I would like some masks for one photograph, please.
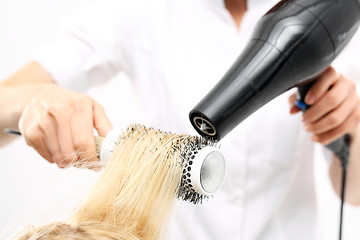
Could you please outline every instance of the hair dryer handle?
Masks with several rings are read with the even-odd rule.
[[[325,146],[329,149],[339,158],[343,167],[346,168],[348,164],[349,160],[350,135],[346,134],[345,135],[339,138],[333,142]],[[313,82],[306,84],[298,87],[296,106],[304,112],[305,111],[311,106],[306,104],[305,101],[305,97],[308,91],[311,87],[313,83]]]

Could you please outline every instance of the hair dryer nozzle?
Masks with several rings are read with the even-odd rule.
[[[191,123],[196,130],[197,130],[199,134],[206,138],[211,140],[216,141],[219,139],[216,129],[212,123],[211,124],[211,120],[206,119],[206,117],[199,112],[198,112],[194,110],[190,112],[190,115]]]

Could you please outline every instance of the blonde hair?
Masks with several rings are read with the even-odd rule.
[[[197,140],[198,138],[185,135],[179,135],[161,132],[161,131],[135,124],[131,126],[120,136],[109,162],[90,195],[81,205],[77,212],[64,223],[55,223],[33,229],[18,239],[25,240],[33,240],[50,239],[54,240],[71,239],[102,239],[106,240],[113,239],[124,239],[128,240],[137,239],[163,239],[177,192],[178,193],[184,165],[181,153],[188,144]]]

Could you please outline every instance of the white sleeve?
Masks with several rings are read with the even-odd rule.
[[[60,38],[49,44],[37,50],[33,54],[33,60],[37,62],[45,68],[59,85],[79,91],[83,91],[88,87],[92,85],[102,83],[112,78],[121,70],[125,69],[124,51],[125,47],[124,42],[127,37],[124,28],[124,24],[128,24],[121,14],[126,8],[121,5],[129,1],[119,1],[108,2],[104,1],[103,3],[94,5],[79,14],[68,19],[61,25],[64,32]]]

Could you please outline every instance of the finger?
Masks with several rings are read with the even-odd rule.
[[[314,123],[310,124],[305,124],[305,129],[308,131],[313,133],[317,135],[320,134],[327,132],[343,123],[355,109],[359,101],[357,95],[355,93],[350,96],[342,103],[338,107],[318,121]]]
[[[49,110],[52,120],[53,124],[52,128],[54,129],[51,136],[48,136],[49,141],[53,140],[56,135],[56,142],[58,146],[58,150],[59,152],[60,158],[57,162],[58,166],[62,168],[70,166],[76,159],[76,153],[73,142],[70,124],[70,111],[65,111],[61,109],[52,108]]]
[[[295,101],[296,103],[296,92],[292,94],[291,94],[289,98],[290,110],[290,114],[294,114],[300,111],[300,109],[296,106]]]
[[[63,162],[63,158],[59,145],[57,133],[57,126],[55,120],[50,114],[46,114],[46,115],[42,117],[38,125],[44,140],[44,145],[45,143],[46,148],[51,155],[52,161],[62,168],[67,166],[60,164]]]
[[[290,114],[295,114],[301,111],[298,107],[294,105],[294,107],[293,105],[290,109]]]
[[[317,121],[319,120],[327,114],[337,107],[345,100],[348,95],[350,90],[347,81],[336,81],[332,88],[325,93],[319,100],[306,111],[303,115],[304,122],[312,123]]]
[[[106,114],[104,109],[101,105],[94,101],[93,106],[93,116],[94,116],[93,120],[94,126],[100,136],[105,137],[113,128],[113,127],[109,119]]]
[[[70,167],[77,157],[72,138],[70,123],[70,116],[69,111],[62,111],[61,110],[62,114],[56,113],[55,115],[53,111],[51,115],[53,123],[52,130],[51,134],[47,134],[47,138],[49,142],[52,141],[57,144],[58,158],[54,159],[58,166],[62,168]]]
[[[315,81],[307,93],[305,98],[305,102],[309,105],[311,105],[321,98],[336,81],[339,77],[339,75],[335,70],[334,68],[330,67],[320,76],[320,78]]]
[[[18,122],[18,128],[25,140],[27,144],[28,145],[32,147],[45,159],[49,162],[52,163],[54,162],[52,158],[52,156],[47,147],[45,143],[44,137],[41,130],[39,129],[38,125],[33,125],[32,121],[40,116],[40,114],[34,114],[30,109],[31,104],[24,109],[24,111]]]
[[[71,126],[73,134],[73,140],[74,146],[78,156],[78,161],[82,164],[86,164],[87,167],[92,169],[96,168],[100,166],[100,162],[97,157],[96,150],[96,145],[95,145],[93,129],[94,129],[93,122],[93,110],[92,112],[93,107],[90,101],[81,101],[76,104],[75,111],[71,119]]]
[[[288,99],[289,100],[289,104],[292,106],[293,105],[295,105],[296,97],[296,92],[295,92],[291,94]]]
[[[334,141],[339,138],[345,134],[350,132],[352,131],[358,126],[360,117],[360,105],[358,104],[356,108],[346,120],[339,126],[327,132],[317,135],[313,135],[311,138],[312,140],[320,143],[326,145]]]

